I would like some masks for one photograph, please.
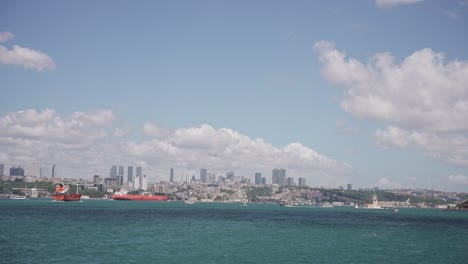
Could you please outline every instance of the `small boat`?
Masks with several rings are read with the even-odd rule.
[[[26,196],[15,195],[11,195],[9,198],[9,199],[20,200],[25,200],[26,198]]]
[[[398,212],[398,208],[393,208],[392,211],[397,212]]]
[[[244,198],[241,199],[242,205],[240,206],[247,206],[246,199]]]

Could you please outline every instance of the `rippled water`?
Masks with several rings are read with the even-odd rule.
[[[78,203],[56,202],[49,200],[0,200],[0,263],[301,263],[468,263],[468,212],[453,212],[430,209],[400,209],[398,213],[387,210],[371,210],[348,208],[281,207],[274,205],[250,204],[246,207],[235,204],[210,203],[189,205],[177,202],[158,203],[150,202],[110,201],[86,200]]]

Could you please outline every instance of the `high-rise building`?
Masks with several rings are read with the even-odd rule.
[[[289,177],[287,178],[286,179],[286,185],[289,186],[295,186],[294,179],[293,177]]]
[[[262,174],[260,173],[255,173],[255,185],[260,185],[262,180]]]
[[[123,166],[119,166],[118,168],[117,183],[119,186],[123,186],[124,172],[124,168]]]
[[[134,178],[133,187],[136,190],[140,189],[140,177],[137,173]]]
[[[100,175],[94,175],[93,178],[93,183],[97,184],[101,183],[101,179]]]
[[[19,167],[11,167],[10,170],[10,176],[24,176],[24,169],[22,167],[18,166]]]
[[[299,180],[299,186],[306,186],[306,178],[300,177]]]
[[[201,169],[200,170],[200,182],[205,183],[207,182],[207,169],[203,168]]]
[[[234,177],[234,172],[228,172],[226,175],[226,179],[230,179],[229,180],[233,181]]]
[[[170,182],[172,183],[174,179],[174,171],[172,167],[170,170]]]
[[[350,191],[352,190],[352,184],[347,184],[347,190]]]
[[[113,165],[110,170],[110,178],[116,178],[118,174],[118,169],[116,165]]]
[[[272,184],[285,185],[286,175],[286,170],[282,168],[280,169],[276,169],[275,167],[272,172]]]
[[[141,177],[142,181],[141,188],[143,191],[147,191],[148,187],[147,177],[148,176],[144,175]]]
[[[139,189],[143,188],[141,186],[143,178],[143,175],[141,167],[137,167],[138,183],[137,181],[138,186],[138,190]]]
[[[127,171],[127,184],[129,187],[133,187],[133,180],[134,182],[133,175],[133,166],[128,166]]]
[[[52,167],[52,176],[51,174],[52,178],[54,178],[56,177],[56,166],[55,163]]]
[[[0,164],[0,176],[3,176],[4,174],[4,164]]]
[[[262,177],[261,179],[261,183],[264,185],[266,185],[266,177]]]

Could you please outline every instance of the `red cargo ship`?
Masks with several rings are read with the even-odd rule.
[[[64,190],[64,186],[61,184],[56,186],[56,190],[53,195],[54,200],[59,201],[80,201],[82,194],[77,194],[79,193],[73,194],[71,194]]]
[[[112,195],[112,199],[115,200],[120,200],[139,201],[168,201],[168,196],[162,195],[141,194],[121,194],[115,193],[117,194]]]

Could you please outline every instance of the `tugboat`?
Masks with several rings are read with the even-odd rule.
[[[78,194],[78,186],[77,188],[77,192],[76,194],[72,194],[67,191],[69,190],[65,190],[63,184],[61,184],[56,186],[56,190],[53,195],[54,200],[57,201],[80,201],[81,199],[82,194]]]

